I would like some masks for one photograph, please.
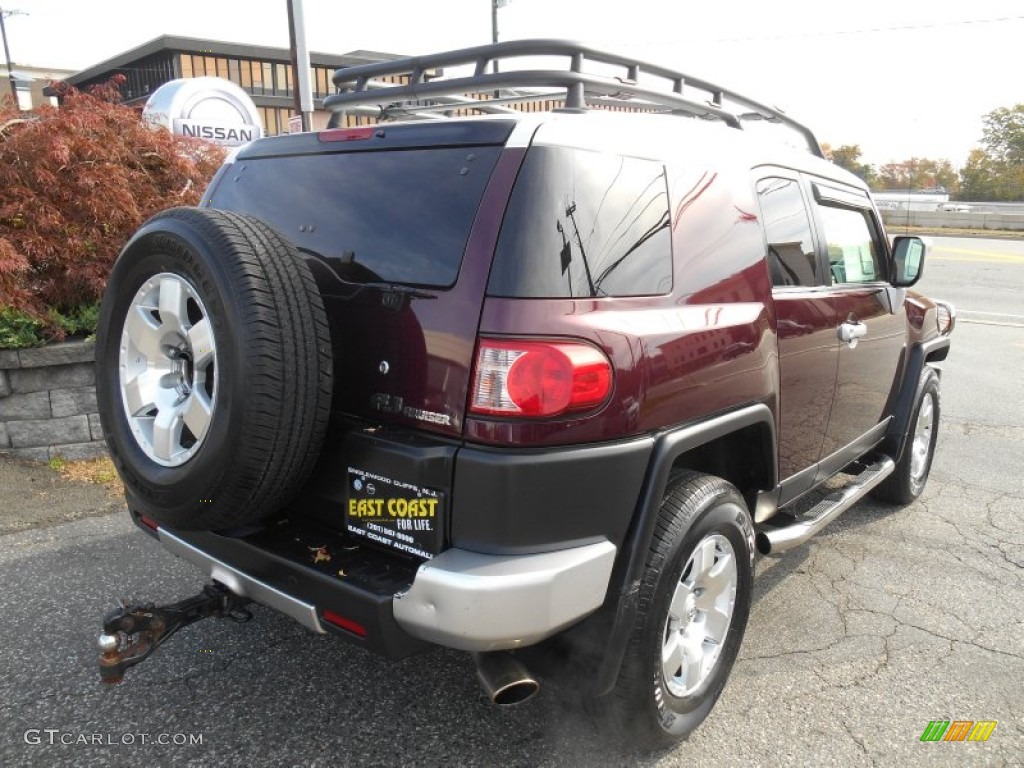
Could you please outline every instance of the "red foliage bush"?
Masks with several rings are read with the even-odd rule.
[[[223,150],[213,145],[148,127],[137,110],[121,104],[117,78],[86,93],[61,84],[61,107],[45,106],[26,114],[12,109],[9,101],[0,107],[0,307],[13,307],[49,325],[48,309],[67,310],[98,300],[119,250],[144,219],[169,206],[195,204],[223,158]],[[59,337],[60,330],[50,325],[50,332]]]

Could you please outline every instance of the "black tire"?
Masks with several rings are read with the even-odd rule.
[[[109,452],[124,482],[129,507],[159,523],[186,530],[215,530],[247,525],[267,517],[288,502],[309,475],[321,447],[329,418],[333,376],[330,335],[323,303],[308,265],[289,242],[262,222],[242,215],[209,209],[177,208],[158,214],[144,224],[125,247],[114,265],[101,306],[96,356],[97,399]]]
[[[920,377],[910,417],[905,446],[893,472],[872,491],[872,496],[882,501],[897,505],[906,505],[917,499],[923,491],[930,472],[937,440],[940,411],[940,381],[937,373],[931,366],[926,366]]]
[[[707,717],[723,689],[741,644],[750,611],[753,576],[754,532],[744,500],[735,487],[722,479],[687,471],[674,477],[663,499],[640,590],[638,615],[614,690],[597,702],[599,710],[619,736],[644,750],[669,747],[688,736]],[[697,546],[704,548],[709,541],[713,546],[715,567],[727,565],[726,558],[731,558],[736,581],[731,617],[716,656],[707,661],[707,670],[685,690],[686,667],[680,668],[681,676],[668,681],[661,656],[672,635],[682,633],[682,625],[674,624],[670,609],[679,588],[695,576]],[[706,623],[709,612],[690,606],[689,625],[698,628],[702,617]]]

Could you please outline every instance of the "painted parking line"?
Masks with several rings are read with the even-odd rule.
[[[957,314],[978,315],[1017,319],[1024,320],[1024,314],[1016,314],[1000,312],[996,312],[972,310],[964,310],[960,309]]]
[[[1010,254],[1002,252],[952,248],[943,247],[935,249],[929,259],[949,261],[982,262],[990,262],[1020,264],[1024,264],[1024,254]]]
[[[957,310],[957,322],[982,325],[1020,328],[1024,328],[1024,315],[998,312],[967,310]]]
[[[965,318],[958,318],[959,323],[1001,327],[1024,328],[1024,322],[1019,323],[994,321],[988,320]]]

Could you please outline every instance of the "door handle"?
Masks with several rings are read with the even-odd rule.
[[[838,334],[840,340],[848,344],[852,348],[856,347],[858,339],[865,337],[867,334],[867,326],[860,322],[850,322],[839,325]]]

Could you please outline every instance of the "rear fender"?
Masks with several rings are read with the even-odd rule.
[[[680,457],[754,426],[762,436],[759,448],[768,469],[759,484],[764,488],[739,489],[744,492],[774,489],[778,481],[775,421],[771,411],[765,404],[755,404],[690,425],[667,431],[659,436],[653,450],[644,485],[632,523],[616,562],[602,615],[603,620],[610,623],[598,674],[595,693],[600,696],[610,691],[616,681],[630,634],[636,619],[641,581],[662,498]],[[751,552],[753,557],[754,547],[751,541]]]

